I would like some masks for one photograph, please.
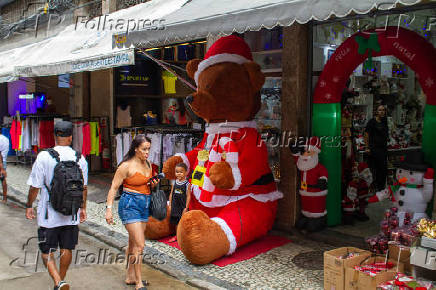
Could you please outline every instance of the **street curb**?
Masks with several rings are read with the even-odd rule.
[[[244,288],[235,284],[207,275],[199,271],[192,270],[191,268],[182,264],[177,260],[155,249],[148,246],[145,246],[144,252],[154,257],[160,257],[157,259],[153,259],[145,262],[147,265],[189,285],[201,289],[210,290],[233,289],[238,290]],[[113,231],[106,227],[90,221],[86,221],[80,225],[80,231],[120,251],[123,251],[128,241],[128,237],[118,232]],[[10,186],[8,188],[8,199],[25,207],[26,207],[27,199],[24,193],[21,192]]]

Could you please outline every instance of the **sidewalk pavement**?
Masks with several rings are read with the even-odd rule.
[[[341,236],[330,230],[326,230],[320,233],[304,236],[295,231],[292,235],[280,232],[274,232],[273,234],[285,236],[292,240],[292,242],[245,261],[221,267],[212,264],[201,266],[192,265],[185,258],[181,251],[162,243],[155,241],[147,241],[145,251],[155,257],[159,257],[158,264],[151,261],[150,265],[172,276],[193,286],[206,289],[323,289],[323,252],[333,248],[346,245],[355,246],[362,246],[362,239]],[[106,197],[111,181],[109,176],[90,175],[88,187],[88,221],[81,225],[81,231],[91,235],[113,247],[121,249],[127,245],[128,238],[127,233],[117,215],[114,215],[114,225],[107,225],[104,218]],[[30,167],[9,165],[8,172],[9,198],[17,202],[26,203],[28,187],[26,181],[30,173]],[[113,211],[117,212],[118,202],[115,202]],[[321,241],[329,241],[328,245]]]

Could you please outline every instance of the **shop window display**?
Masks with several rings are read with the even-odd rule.
[[[375,117],[376,110],[379,105],[384,105],[387,113],[388,139],[387,149],[388,153],[388,174],[387,185],[393,184],[395,180],[395,166],[403,157],[411,152],[420,151],[423,146],[423,131],[424,111],[427,101],[419,82],[420,81],[425,91],[425,84],[419,79],[414,71],[398,59],[392,56],[380,56],[367,60],[355,69],[349,77],[349,81],[344,89],[340,106],[342,145],[342,194],[346,193],[347,184],[358,174],[357,169],[359,162],[367,161],[366,147],[364,135],[367,122]],[[355,33],[375,27],[394,26],[398,24],[399,14],[376,18],[362,17],[356,19],[314,26],[313,61],[313,72],[312,76],[313,90],[317,84],[326,63],[340,45],[350,38]],[[428,10],[410,12],[415,21],[401,24],[403,28],[418,34],[435,47],[436,41],[435,35],[427,32],[425,26],[429,15],[434,15],[435,10]],[[371,227],[366,226],[364,230],[361,226],[357,231],[346,232],[357,235],[368,235],[371,231]],[[375,194],[374,188],[370,188],[370,195]],[[376,217],[381,215],[374,214],[370,217]],[[336,82],[343,82],[338,77]],[[371,63],[370,69],[366,67]],[[419,49],[413,52],[419,53]],[[334,77],[331,82],[335,82]]]
[[[278,28],[270,30],[264,29],[257,32],[245,32],[244,39],[251,48],[254,61],[260,65],[261,69],[265,76],[265,83],[260,92],[261,96],[261,107],[255,118],[259,131],[264,137],[268,136],[267,146],[269,158],[269,164],[276,180],[280,180],[280,145],[281,115],[282,61],[283,35],[282,28]]]

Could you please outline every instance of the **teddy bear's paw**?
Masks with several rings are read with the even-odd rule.
[[[179,156],[172,156],[163,164],[163,168],[162,172],[165,174],[165,178],[170,179],[176,179],[175,173],[175,169],[176,165],[183,162],[183,159]]]
[[[231,166],[227,162],[223,161],[216,163],[212,165],[209,171],[209,177],[213,185],[214,185],[218,188],[223,189],[230,189],[234,187],[235,181],[233,175]]]
[[[207,264],[223,256],[228,253],[230,245],[226,235],[219,225],[210,219],[207,214],[199,210],[193,210],[184,214],[177,227],[177,239],[180,247],[185,256],[191,263],[200,265]]]
[[[151,240],[156,240],[174,234],[174,228],[170,223],[170,210],[168,206],[167,209],[167,216],[164,220],[160,221],[150,216],[146,226],[145,235],[146,239]]]

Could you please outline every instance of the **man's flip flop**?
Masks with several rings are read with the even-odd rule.
[[[146,286],[150,285],[148,284],[150,283],[146,280],[142,280],[142,283]],[[136,285],[136,282],[132,282],[128,283],[126,282],[125,284],[130,286],[131,285]]]

